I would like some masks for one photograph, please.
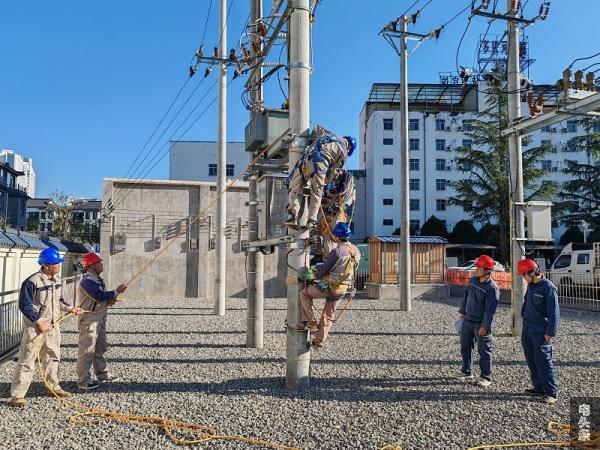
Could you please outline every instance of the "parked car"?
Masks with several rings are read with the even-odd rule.
[[[459,266],[453,267],[449,267],[449,269],[454,270],[475,270],[475,266],[474,264],[476,260],[470,260]],[[503,265],[497,261],[494,261],[494,271],[503,272],[505,272],[505,269]]]

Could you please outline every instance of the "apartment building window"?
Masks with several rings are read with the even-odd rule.
[[[545,171],[551,171],[552,167],[552,161],[550,160],[542,160],[541,163],[541,169]]]
[[[217,164],[209,164],[208,167],[208,176],[217,176]]]
[[[442,158],[438,159],[436,159],[436,170],[441,171],[445,171],[446,169],[446,159]]]
[[[436,150],[439,151],[444,151],[446,146],[446,142],[445,139],[436,139],[435,144],[436,142]]]
[[[383,198],[383,205],[386,206],[392,206],[393,204],[393,198]]]
[[[446,189],[447,180],[445,179],[436,179],[436,190],[439,191],[445,191]]]
[[[420,229],[420,220],[416,219],[411,219],[409,223],[411,233],[413,233],[413,234],[419,231]]]
[[[383,145],[393,145],[393,138],[383,138]]]
[[[383,219],[383,225],[386,226],[393,226],[393,219]]]
[[[445,211],[446,209],[446,200],[444,199],[437,199],[436,202],[436,210],[439,211]]]
[[[393,119],[391,118],[383,118],[383,129],[386,130],[393,130]]]
[[[383,158],[383,165],[393,165],[393,158]]]
[[[600,132],[600,120],[596,120],[593,125],[593,132],[597,133]]]
[[[420,146],[419,143],[419,139],[417,138],[410,138],[409,141],[409,150],[412,151],[419,151]]]
[[[463,131],[472,131],[473,127],[472,125],[472,121],[468,119],[466,119],[462,121],[462,125]]]
[[[547,133],[551,132],[551,128],[550,125],[547,125],[541,128],[542,133],[543,132],[546,132]]]
[[[410,199],[409,205],[410,207],[410,211],[419,211],[420,209],[420,200],[418,199]]]
[[[227,164],[226,167],[226,176],[234,176],[234,164]]]
[[[409,170],[412,171],[419,171],[420,169],[420,160],[418,159],[409,159]]]
[[[470,139],[463,139],[462,142],[462,146],[469,149],[472,149],[473,141]]]
[[[383,178],[383,185],[393,185],[393,178]]]
[[[45,220],[46,218],[46,211],[41,211],[40,214],[40,219],[41,219]]]
[[[577,132],[577,121],[573,120],[570,120],[566,121],[567,132],[571,132],[573,133]]]
[[[466,171],[471,171],[472,169],[472,163],[468,162],[462,163],[461,170]]]
[[[418,191],[420,188],[420,180],[418,179],[410,179],[409,182],[409,190],[414,191]]]
[[[438,131],[444,130],[446,129],[445,124],[445,119],[436,119],[435,122],[435,129]]]
[[[409,130],[412,131],[418,131],[419,129],[419,119],[409,119]]]

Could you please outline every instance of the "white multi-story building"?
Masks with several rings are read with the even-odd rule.
[[[71,220],[72,224],[82,225],[85,230],[99,229],[101,217],[102,201],[97,199],[70,198],[69,203],[71,210]],[[51,233],[53,228],[54,214],[51,207],[51,199],[45,198],[36,198],[27,200],[27,230],[45,233]]]
[[[170,141],[169,169],[169,180],[175,180],[202,181],[217,182],[217,143],[213,141]],[[226,176],[228,179],[237,177],[247,166],[250,161],[249,153],[245,151],[245,144],[242,142],[227,142],[227,157]]]
[[[32,158],[20,155],[9,149],[4,149],[0,151],[0,162],[5,163],[15,170],[23,173],[23,175],[17,178],[17,187],[26,192],[29,197],[33,198],[35,195],[35,172],[33,168],[33,163]]]
[[[482,81],[479,85],[409,84],[410,210],[411,227],[417,229],[432,215],[445,222],[449,232],[459,220],[470,219],[462,208],[448,204],[448,199],[455,194],[448,183],[470,175],[453,163],[457,148],[472,145],[471,139],[465,132],[469,130],[469,120],[477,118],[477,113],[485,108],[485,86]],[[360,115],[360,168],[365,174],[365,203],[358,206],[358,214],[364,214],[364,230],[356,230],[357,236],[390,235],[399,227],[400,207],[400,172],[399,85],[378,83],[374,85]],[[588,156],[583,152],[574,151],[567,143],[571,138],[587,133],[575,120],[568,120],[531,133],[529,146],[538,146],[545,143],[551,143],[553,149],[540,164],[547,173],[547,179],[562,182],[569,178],[562,171],[568,159],[588,163]],[[534,93],[543,91],[546,105],[556,104],[559,92],[552,86],[536,86]],[[556,240],[565,229],[554,222],[553,234]],[[528,114],[527,104],[523,104],[522,113]]]

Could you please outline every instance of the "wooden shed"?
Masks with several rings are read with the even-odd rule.
[[[445,238],[434,236],[411,236],[411,284],[443,284],[445,277],[445,265],[446,249],[448,242]],[[373,236],[368,239],[369,247],[369,283],[376,284],[399,284],[399,275],[397,267],[400,247],[400,236]]]

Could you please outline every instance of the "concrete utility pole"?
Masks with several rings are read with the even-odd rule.
[[[310,21],[309,0],[288,0],[292,8],[288,31],[290,40],[289,57],[290,61],[289,68],[290,77],[289,86],[289,110],[290,126],[294,138],[290,145],[289,158],[289,168],[293,168],[302,155],[308,144],[309,121],[310,59]],[[286,346],[286,387],[300,389],[310,386],[310,348],[306,346],[307,340],[307,331],[294,331],[297,324],[301,323],[298,294],[300,286],[297,280],[297,272],[293,269],[288,268],[287,287],[287,317]],[[308,230],[297,236],[296,242],[289,244],[290,253],[288,257],[288,263],[295,268],[303,267],[307,262],[309,248],[305,247],[304,241],[309,235]],[[299,220],[299,224],[306,224],[307,204],[302,216]]]
[[[393,21],[389,22],[379,34],[392,46],[400,58],[400,175],[399,179],[400,185],[400,239],[401,243],[398,255],[398,278],[400,290],[400,310],[405,311],[410,311],[412,298],[411,287],[411,263],[410,230],[409,170],[408,107],[409,100],[408,93],[408,39],[419,41],[417,47],[427,39],[438,36],[441,29],[432,31],[428,34],[421,34],[406,31],[408,23],[414,23],[419,13],[412,15],[404,15]],[[395,39],[399,39],[401,46],[396,45]],[[400,30],[396,29],[400,24]]]
[[[224,192],[226,187],[227,136],[226,129],[226,102],[227,64],[225,60],[227,53],[226,4],[226,0],[220,0],[220,31],[221,35],[219,53],[220,60],[219,65],[219,96],[217,150],[217,195],[223,193],[217,202],[216,223],[217,221],[216,240],[215,271],[214,302],[214,315],[225,316],[226,275],[226,196]]]
[[[401,130],[400,149],[400,181],[401,187],[400,216],[400,237],[401,241],[398,259],[398,268],[400,275],[399,279],[400,289],[400,309],[403,311],[411,311],[411,260],[410,237],[409,184],[409,155],[408,132],[408,70],[407,65],[408,61],[407,36],[407,17],[403,15],[400,19],[401,32],[400,43],[400,56],[401,90],[400,97],[401,109],[400,132]]]
[[[248,259],[247,272],[248,276],[247,299],[247,321],[246,346],[252,348],[264,348],[264,328],[263,324],[264,304],[264,255],[255,248],[250,248],[248,252]],[[249,176],[248,240],[253,241],[258,241],[258,218],[257,213],[258,197],[257,172],[253,169]],[[262,0],[250,0],[251,19],[255,26],[253,39],[262,41],[257,31],[256,23],[262,16]],[[252,101],[255,103],[263,101],[263,93],[262,84],[257,82],[262,78],[262,69],[258,68],[252,80],[256,85],[252,92]],[[250,121],[255,114],[252,110],[250,114]]]
[[[525,238],[524,213],[523,205],[524,201],[522,151],[522,139],[520,134],[513,134],[508,138],[510,167],[509,177],[510,181],[510,219],[512,286],[512,294],[511,301],[513,318],[512,331],[513,336],[520,335],[522,330],[522,319],[520,314],[525,288],[525,282],[516,271],[518,261],[523,258],[523,252],[521,248]],[[518,22],[507,20],[508,52],[507,86],[508,92],[508,116],[510,125],[521,118],[520,71],[519,37]],[[515,3],[513,0],[507,0],[507,17],[516,18],[518,9],[512,9]]]

